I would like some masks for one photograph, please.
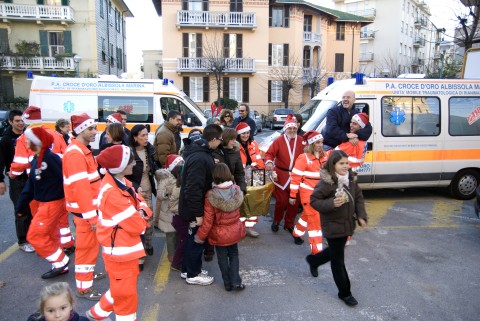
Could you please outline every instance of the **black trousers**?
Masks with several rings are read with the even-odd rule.
[[[215,246],[217,253],[218,262],[221,272],[225,287],[238,286],[242,284],[241,278],[239,274],[239,263],[238,244],[234,244],[229,246]]]
[[[18,244],[22,244],[27,242],[26,238],[28,231],[32,218],[32,214],[29,207],[27,205],[26,209],[26,213],[22,213],[22,216],[18,216],[17,213],[14,213],[15,219],[16,235],[17,233]],[[9,188],[9,194],[14,206],[14,211],[21,193],[27,181],[28,177],[27,175],[21,175],[10,181]]]
[[[346,297],[351,295],[350,288],[350,282],[347,271],[345,267],[344,260],[344,253],[347,236],[339,238],[327,238],[328,243],[328,247],[323,250],[323,251],[312,256],[311,263],[312,265],[317,267],[330,261],[331,268],[334,280],[338,289],[338,296],[342,298]]]

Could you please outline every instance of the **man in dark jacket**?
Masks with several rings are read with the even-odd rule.
[[[188,284],[208,285],[214,282],[214,277],[208,276],[208,272],[202,270],[202,260],[203,244],[199,244],[194,241],[194,236],[203,221],[204,205],[204,199],[207,192],[212,187],[212,176],[211,171],[214,165],[214,160],[211,152],[218,147],[222,141],[222,128],[218,125],[212,124],[205,127],[202,138],[193,142],[188,152],[185,156],[185,163],[182,178],[182,183],[179,202],[179,214],[182,219],[190,224],[188,239],[186,245],[182,270],[182,277],[185,276]]]
[[[235,118],[232,124],[231,128],[235,129],[237,125],[241,122],[244,122],[248,124],[251,129],[250,132],[250,139],[253,140],[254,138],[254,134],[256,131],[256,126],[255,121],[251,118],[249,117],[250,111],[250,109],[248,105],[244,103],[241,103],[238,109],[239,115],[239,117]]]
[[[372,128],[370,124],[355,133],[350,133],[350,123],[352,116],[360,112],[353,108],[355,101],[355,93],[350,90],[344,93],[342,97],[342,102],[328,111],[326,119],[326,126],[322,133],[324,140],[323,150],[328,150],[332,149],[344,142],[350,141],[353,145],[357,145],[359,140],[367,141],[372,132]]]

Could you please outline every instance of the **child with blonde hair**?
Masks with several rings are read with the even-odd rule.
[[[89,321],[86,317],[79,316],[78,313],[73,310],[74,302],[74,298],[72,290],[66,282],[58,282],[46,286],[41,290],[40,297],[39,310],[30,316],[27,321]]]

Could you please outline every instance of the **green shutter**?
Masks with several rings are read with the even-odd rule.
[[[62,6],[69,6],[69,4],[70,0],[62,0],[61,3]]]
[[[207,76],[208,77],[203,77],[203,102],[209,102],[210,98],[209,97],[210,88],[209,83],[209,77]]]
[[[72,52],[72,38],[71,31],[64,31],[63,33],[65,52],[67,54],[71,54]]]
[[[242,92],[242,102],[249,102],[249,79],[248,77],[244,77],[242,80],[243,84],[242,85],[243,94]]]
[[[37,0],[37,5],[44,5],[44,0]]]
[[[188,96],[190,96],[189,83],[190,85],[189,81],[189,77],[183,77],[183,92]]]
[[[229,98],[229,77],[223,77],[223,98]]]
[[[48,32],[44,30],[40,30],[39,32],[40,42],[40,50],[41,56],[43,56],[45,57],[49,55],[48,44]]]
[[[3,28],[1,28],[0,31],[0,54],[7,54],[9,49],[8,32],[8,30]]]

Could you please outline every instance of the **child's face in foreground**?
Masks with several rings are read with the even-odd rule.
[[[45,303],[43,314],[46,321],[68,321],[72,310],[72,305],[68,299],[67,294],[60,294],[62,295],[53,296],[47,299]]]
[[[347,158],[343,157],[335,164],[335,169],[336,173],[343,176],[344,175],[348,174],[349,167],[348,160]]]

